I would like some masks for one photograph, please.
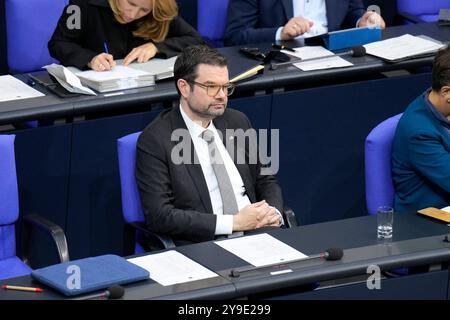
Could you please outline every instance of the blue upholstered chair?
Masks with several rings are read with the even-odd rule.
[[[434,22],[438,20],[439,10],[445,8],[450,8],[450,2],[447,0],[429,0],[425,1],[409,0],[397,0],[397,10],[401,17],[402,17],[408,22],[418,23],[419,22]]]
[[[391,171],[391,154],[392,144],[398,122],[402,114],[400,114],[385,120],[376,126],[368,135],[365,142],[365,156],[366,200],[367,207],[369,214],[375,214],[378,207],[383,205],[392,207],[394,199],[394,190]]]
[[[14,149],[14,145],[15,135],[0,135],[0,279],[20,276],[29,274],[32,270],[27,264],[29,261],[31,243],[30,239],[32,227],[36,227],[41,230],[50,233],[56,244],[61,261],[68,261],[69,257],[67,248],[67,244],[64,233],[61,228],[53,224],[47,220],[36,215],[31,215],[25,216],[23,220],[25,228],[23,233],[25,237],[23,241],[24,245],[24,259],[19,259],[16,254],[15,224],[19,217],[19,204]]]
[[[49,40],[55,29],[58,20],[62,13],[64,7],[68,4],[69,0],[5,0],[5,10],[6,22],[8,66],[10,73],[24,73],[39,70],[43,66],[57,61],[50,57],[47,46]]]
[[[225,30],[227,16],[228,6],[229,0],[198,0],[197,25],[198,32],[200,33],[205,40],[207,42],[215,47],[223,47],[224,44],[223,41]]]
[[[138,138],[141,132],[137,132],[123,137],[117,140],[118,148],[118,152],[119,168],[121,185],[122,207],[123,216],[126,223],[124,233],[124,254],[127,255],[135,253],[141,253],[146,251],[167,248],[173,248],[175,245],[170,237],[164,235],[160,235],[149,231],[146,227],[138,189],[135,176],[136,148]]]

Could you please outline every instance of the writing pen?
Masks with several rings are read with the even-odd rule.
[[[17,286],[6,285],[2,285],[1,288],[7,290],[27,291],[30,292],[43,292],[44,290],[40,288],[29,287]]]
[[[287,50],[292,52],[296,52],[295,49],[292,48],[287,46],[275,44],[272,44],[272,47],[276,49],[283,50]]]
[[[109,54],[108,46],[106,40],[103,45],[104,45],[104,49],[105,53]]]

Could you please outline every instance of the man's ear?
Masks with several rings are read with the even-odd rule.
[[[190,86],[186,80],[182,79],[178,79],[177,84],[176,84],[181,94],[184,98],[187,98],[189,94],[190,90]]]

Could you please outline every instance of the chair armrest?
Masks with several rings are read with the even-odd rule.
[[[298,226],[298,222],[296,218],[295,212],[292,209],[288,207],[284,207],[283,217],[286,227],[290,228]]]
[[[58,225],[46,219],[41,216],[35,214],[31,214],[23,217],[25,231],[24,234],[24,256],[23,258],[26,263],[29,263],[30,251],[30,247],[31,242],[30,238],[32,231],[32,226],[50,235],[52,238],[57,248],[58,253],[60,262],[65,262],[69,261],[69,254],[67,242],[65,234],[62,228]]]
[[[399,12],[398,15],[405,20],[414,23],[419,23],[426,22],[416,16],[405,12]]]
[[[155,241],[163,247],[161,248],[167,249],[174,248],[176,247],[173,241],[169,236],[156,233],[149,230],[145,224],[146,223],[140,222],[129,222],[128,225],[141,232],[147,237],[151,240],[157,240]]]

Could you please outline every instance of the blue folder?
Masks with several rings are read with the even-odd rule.
[[[140,267],[129,262],[125,259],[116,255],[104,255],[100,256],[70,261],[35,270],[30,274],[33,278],[57,290],[67,296],[71,296],[107,288],[112,285],[117,284],[124,284],[141,280],[148,279],[150,275],[148,271]]]
[[[326,46],[331,51],[343,49],[350,48],[354,46],[367,44],[373,42],[381,40],[381,36],[382,36],[380,28],[373,28],[366,27],[362,28],[357,28],[335,31],[322,36]]]

